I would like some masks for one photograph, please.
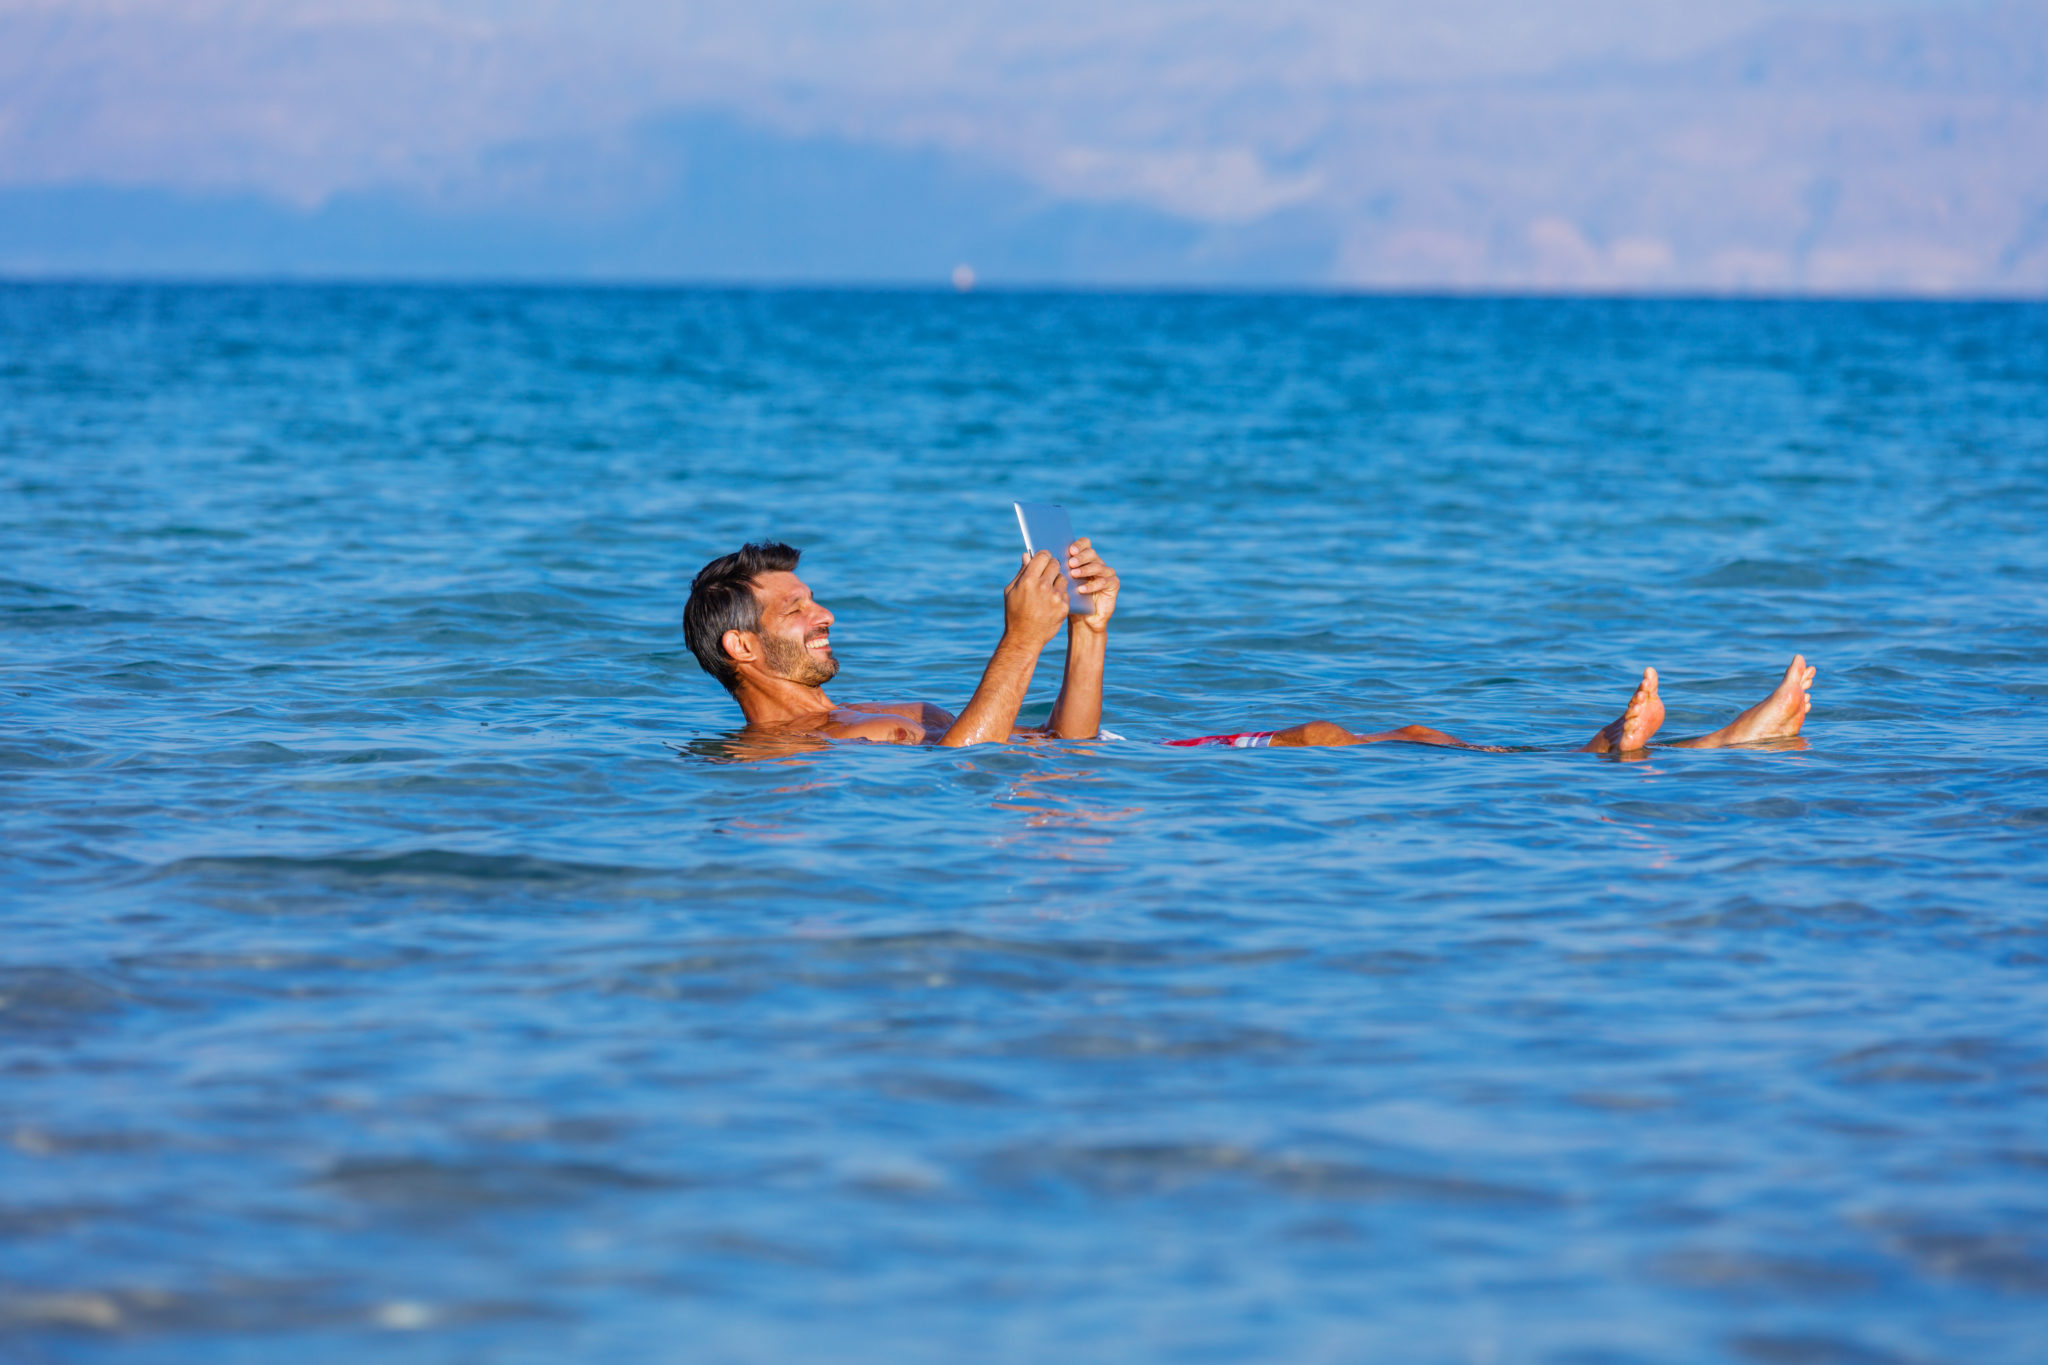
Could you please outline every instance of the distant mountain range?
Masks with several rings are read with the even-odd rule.
[[[1286,107],[1245,112],[1237,142],[1218,133],[1206,174],[1243,158],[1245,194],[1173,195],[1174,149],[1132,149],[1129,184],[1075,184],[989,150],[988,139],[921,140],[900,131],[793,130],[789,121],[702,105],[591,130],[490,145],[461,175],[342,191],[301,203],[255,190],[202,189],[131,172],[119,182],[49,172],[0,186],[0,274],[758,281],[942,282],[962,263],[987,283],[2003,295],[2048,296],[2048,12],[2018,5],[1982,10],[1881,12],[1856,19],[1786,19],[1684,60],[1579,62],[1540,75],[1327,88]],[[35,127],[57,128],[46,99]]]
[[[520,189],[433,197],[395,191],[342,193],[311,209],[255,196],[85,185],[0,188],[0,271],[38,275],[77,273],[433,278],[697,279],[715,281],[943,282],[962,263],[989,277],[1019,281],[1176,282],[1311,278],[1326,265],[1328,251],[1204,261],[1205,225],[1136,205],[1061,201],[1018,179],[933,151],[901,150],[834,139],[778,136],[714,113],[650,120],[601,150],[581,144],[500,153],[496,170]]]

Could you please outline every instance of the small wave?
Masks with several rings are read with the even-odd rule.
[[[2039,1069],[2042,1060],[2002,1039],[1988,1037],[1960,1037],[1944,1039],[1896,1039],[1859,1048],[1835,1056],[1828,1065],[1850,1086],[1928,1085],[1945,1086],[1994,1084]]]
[[[449,622],[532,620],[555,622],[588,622],[595,612],[589,602],[566,593],[529,589],[513,589],[502,591],[478,591],[429,596],[410,594],[383,599],[375,605],[401,611],[412,624],[439,621]]]
[[[68,1031],[81,1025],[97,1022],[124,1011],[131,1002],[128,996],[84,973],[66,968],[43,966],[0,966],[0,1034],[27,1034]]]
[[[54,737],[42,737],[25,743],[0,745],[0,770],[59,769],[88,765],[100,751],[90,746]]]
[[[585,1161],[482,1161],[459,1164],[418,1158],[348,1158],[337,1163],[313,1182],[318,1186],[360,1201],[429,1213],[465,1208],[505,1207],[573,1202],[596,1190],[649,1190],[675,1186],[680,1182],[605,1163]]]
[[[1687,586],[1707,588],[1770,588],[1819,589],[1829,587],[1834,578],[1818,565],[1785,561],[1738,559],[1710,572],[1687,580]]]
[[[379,882],[497,885],[508,883],[561,883],[653,875],[649,869],[549,859],[519,854],[493,855],[431,849],[384,855],[350,854],[302,857],[271,855],[203,856],[180,859],[157,866],[144,875],[147,880],[190,878],[281,878],[346,879],[354,883]]]
[[[991,1159],[991,1173],[999,1182],[1051,1180],[1078,1184],[1097,1194],[1139,1196],[1169,1193],[1193,1184],[1232,1179],[1246,1180],[1287,1195],[1311,1199],[1374,1201],[1407,1200],[1435,1203],[1533,1208],[1559,1203],[1558,1197],[1538,1189],[1454,1175],[1406,1172],[1361,1162],[1288,1152],[1267,1153],[1233,1144],[1161,1141],[1080,1146],[1034,1147],[1004,1151]]]

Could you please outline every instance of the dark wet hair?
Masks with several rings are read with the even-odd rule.
[[[738,551],[710,561],[695,576],[683,614],[684,640],[703,668],[731,692],[736,689],[737,673],[721,642],[726,631],[759,632],[761,621],[760,607],[752,585],[764,573],[794,571],[802,552],[781,542],[748,543]]]

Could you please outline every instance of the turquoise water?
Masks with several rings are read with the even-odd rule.
[[[0,1357],[11,1359],[916,1361],[2035,1362],[2048,1349],[2048,307],[698,292],[0,287]],[[952,751],[853,746],[751,762],[732,709],[678,639],[688,577],[745,537],[788,538],[837,624],[838,699],[965,701],[995,636],[1014,553],[1010,498],[1064,501],[1123,576],[1104,720],[1130,743]],[[1604,759],[1572,753],[1657,665],[1676,737],[1714,727],[1767,691],[1795,649],[1820,666],[1806,747]],[[1144,741],[1320,718],[1374,729],[1413,721],[1539,752],[1175,750]],[[1058,679],[1052,651],[1026,716],[1043,717]]]

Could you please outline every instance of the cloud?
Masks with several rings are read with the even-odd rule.
[[[1050,178],[1052,188],[1074,197],[1106,201],[1137,199],[1180,215],[1215,223],[1245,223],[1315,198],[1324,187],[1324,175],[1313,170],[1288,176],[1275,173],[1251,148],[1228,147],[1214,149],[1123,152],[1083,148],[1066,148]]]
[[[305,200],[374,183],[431,183],[502,143],[621,127],[677,107],[714,107],[786,132],[969,150],[1051,184],[1080,152],[1191,169],[1232,153],[1270,168],[1332,124],[1345,100],[1389,83],[1454,83],[1536,72],[1604,52],[1654,59],[1732,34],[1773,8],[1762,0],[1703,7],[1668,0],[1528,6],[1505,0],[1445,0],[1437,5],[1227,0],[1045,0],[1028,8],[986,0],[869,0],[858,6],[803,0],[704,3],[628,0],[607,4],[238,0],[0,0],[0,101],[17,125],[0,146],[0,184],[69,178],[262,190]]]
[[[334,205],[384,204],[413,224],[456,220],[583,246],[531,257],[533,270],[630,259],[661,275],[732,275],[741,260],[703,231],[656,252],[646,216],[710,174],[657,134],[683,116],[721,121],[770,164],[819,179],[758,194],[758,174],[733,165],[731,191],[765,212],[813,213],[818,194],[856,192],[817,152],[876,171],[932,157],[927,214],[962,214],[951,235],[993,243],[1034,215],[1071,209],[1059,252],[993,252],[1059,279],[1131,278],[1142,237],[1159,280],[1232,278],[1397,287],[2048,291],[2048,168],[2033,149],[2048,144],[2048,9],[2037,3],[1976,8],[1902,3],[1835,13],[1791,0],[1523,5],[1501,0],[1449,0],[1437,6],[1220,0],[1049,1],[1023,10],[982,0],[608,4],[244,0],[240,3],[0,0],[0,187],[98,186],[283,205],[309,225]],[[880,240],[815,258],[869,279],[906,265]]]

